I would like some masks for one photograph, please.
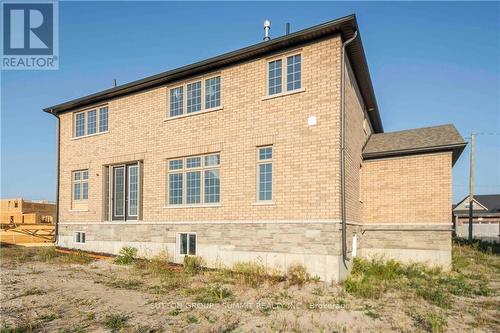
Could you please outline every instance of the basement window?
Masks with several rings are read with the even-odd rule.
[[[86,241],[86,236],[85,232],[83,232],[77,231],[79,232],[75,232],[74,241],[77,244],[84,244]]]
[[[196,255],[197,253],[197,237],[196,233],[179,233],[178,236],[178,242],[179,254],[182,255]]]

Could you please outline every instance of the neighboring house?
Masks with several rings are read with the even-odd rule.
[[[448,125],[390,133],[384,133],[355,17],[352,15],[137,81],[44,109],[58,118],[58,220],[57,245],[61,247],[116,254],[124,246],[135,246],[143,256],[167,250],[173,261],[181,263],[185,255],[201,255],[209,266],[254,260],[285,270],[292,263],[302,263],[311,274],[328,281],[344,280],[354,256],[379,256],[448,266],[451,261],[450,211],[452,192],[451,169],[466,144],[453,125]]]
[[[473,195],[473,212],[472,216],[473,226],[473,233],[474,238],[478,238],[486,240],[498,240],[500,235],[500,194],[493,194],[489,195]],[[469,195],[453,207],[453,220],[458,237],[468,237],[469,213]]]
[[[55,223],[56,207],[55,203],[45,201],[33,201],[25,200],[22,198],[13,198],[9,199],[0,199],[1,211],[0,220],[1,224],[27,224],[50,223]]]

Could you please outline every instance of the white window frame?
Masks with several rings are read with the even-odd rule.
[[[283,58],[279,58],[273,59],[267,62],[267,95],[272,96],[279,95],[283,93],[283,77],[285,72],[283,68]],[[270,91],[271,86],[269,84],[270,79],[271,79],[269,75],[270,71],[270,67],[271,63],[275,63],[278,62],[279,60],[281,64],[281,68],[280,87],[280,92],[275,92],[271,94]],[[276,89],[277,85],[273,88]],[[276,70],[276,66],[274,70],[275,72]]]
[[[196,115],[204,113],[223,109],[222,100],[222,81],[223,81],[221,73],[216,73],[205,76],[200,77],[172,85],[167,88],[168,107],[166,120],[168,120],[190,116]],[[211,108],[206,108],[206,81],[215,78],[219,76],[220,84],[220,101],[219,105]],[[200,110],[188,113],[188,108],[187,104],[188,100],[188,85],[194,84],[199,82],[201,83],[201,103]],[[170,111],[171,107],[170,102],[170,97],[171,91],[181,87],[183,88],[182,113],[180,115],[176,115],[172,116]]]
[[[203,97],[201,94],[203,91],[203,87],[202,89],[203,82],[199,80],[198,81],[194,81],[186,84],[186,114],[189,114],[198,112],[202,111],[203,107],[202,103],[203,101]],[[194,86],[195,87],[196,87],[194,90],[198,91],[198,88],[195,86],[199,83],[199,96],[200,100],[199,105],[199,109],[197,110],[193,110],[189,111],[190,93],[190,87]],[[190,106],[193,107],[193,105],[197,105],[197,103]]]
[[[97,125],[98,123],[97,133],[104,133],[108,132],[109,128],[109,109],[107,105],[103,105],[105,106],[99,106],[96,110],[98,109],[98,115],[97,113],[98,121]],[[101,121],[101,111],[105,109],[106,111],[106,118],[105,116],[106,122],[106,129],[102,130],[101,129],[102,126]]]
[[[86,232],[84,231],[75,231],[74,234],[74,239],[73,239],[75,244],[86,244]],[[84,237],[84,241],[82,243],[81,239],[82,241],[82,233]],[[80,241],[76,240],[78,239],[78,234],[79,236]]]
[[[221,169],[221,156],[220,152],[212,153],[199,155],[195,155],[183,157],[173,158],[167,160],[166,193],[166,208],[191,207],[207,207],[214,206],[216,207],[221,205],[222,197],[221,192],[222,184],[220,175]],[[205,202],[205,171],[210,170],[215,170],[215,169],[219,170],[219,202]],[[200,203],[187,203],[187,174],[190,172],[200,172]],[[182,174],[182,203],[178,204],[170,204],[170,174]],[[219,163],[216,165],[205,166],[205,158],[211,156],[215,156],[218,155]],[[187,167],[187,160],[192,158],[200,158],[201,162],[199,167]],[[170,170],[170,162],[180,160],[182,161],[182,168]]]
[[[176,250],[177,254],[179,257],[192,256],[197,256],[198,254],[198,243],[197,232],[177,232],[176,235]],[[187,252],[189,253],[183,254],[181,252],[181,235],[183,235],[184,234],[188,235],[187,236]],[[191,234],[195,236],[195,254],[189,254],[190,241],[189,239]]]
[[[72,193],[71,196],[72,200],[74,203],[83,202],[83,203],[88,202],[89,192],[90,188],[89,187],[89,180],[90,176],[89,169],[81,169],[79,170],[75,170],[71,172],[71,189]],[[80,199],[76,199],[75,196],[75,186],[76,184],[80,184]],[[83,200],[83,184],[87,182],[87,198]],[[76,173],[80,173],[80,178],[79,180],[75,180],[75,175]],[[85,181],[83,178],[83,172],[87,171],[87,178]]]
[[[266,145],[262,146],[258,146],[256,150],[256,157],[257,161],[256,166],[256,181],[257,179],[256,186],[256,199],[257,203],[273,203],[274,197],[274,154],[275,152],[274,145]],[[260,165],[264,164],[272,164],[272,171],[271,194],[271,199],[261,200],[260,197]],[[268,159],[260,159],[260,149],[271,148],[272,150],[272,157]]]
[[[184,116],[187,112],[187,107],[186,105],[187,101],[186,92],[187,88],[183,85],[178,85],[180,86],[173,87],[169,89],[168,100],[169,113],[168,114],[170,118],[179,117]],[[171,115],[172,109],[172,94],[174,90],[182,90],[182,99],[180,100],[181,108],[180,107],[181,114]]]
[[[303,91],[305,91],[303,83],[303,57],[302,50],[297,50],[284,54],[274,57],[266,59],[266,85],[265,83],[266,90],[264,99],[292,94]],[[288,76],[288,67],[287,62],[289,57],[298,56],[296,55],[300,55],[301,59],[300,84],[300,88],[296,88],[292,90],[288,90],[287,78]],[[277,60],[281,60],[282,67],[281,84],[281,92],[279,93],[269,94],[269,64]]]
[[[106,133],[109,131],[109,109],[108,105],[99,105],[94,107],[83,110],[73,112],[73,132],[72,139],[79,139],[87,137],[94,136]],[[94,111],[96,112],[95,121],[95,132],[91,134],[88,134],[89,116],[89,112]],[[77,136],[77,116],[81,114],[85,115],[84,116],[83,123],[83,135]],[[100,115],[101,113],[101,109],[107,109],[107,115],[106,119],[107,123],[106,130],[101,131],[101,119]]]
[[[286,69],[286,77],[284,81],[286,85],[286,92],[291,92],[299,90],[302,88],[302,55],[299,51],[299,53],[291,54],[287,55],[284,57]],[[301,57],[300,58],[300,74],[298,82],[300,82],[300,86],[297,88],[288,89],[288,83],[289,85],[288,79],[288,75],[292,73],[288,73],[288,62],[289,58],[294,58],[297,56]],[[292,80],[293,83],[297,82],[296,80]],[[294,73],[296,72],[291,72]]]

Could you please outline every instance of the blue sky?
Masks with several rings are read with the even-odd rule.
[[[500,3],[441,2],[379,2],[252,3],[92,2],[60,2],[60,69],[56,71],[1,71],[1,197],[22,196],[31,199],[54,199],[56,166],[56,119],[40,110],[45,107],[109,88],[114,78],[121,84],[259,42],[263,38],[262,21],[268,17],[272,22],[271,37],[284,34],[284,22],[290,22],[294,31],[352,13],[356,14],[385,130],[390,131],[449,123],[454,123],[465,138],[472,130],[478,132],[476,150],[476,193],[500,193]],[[453,169],[454,203],[468,192],[468,147]]]

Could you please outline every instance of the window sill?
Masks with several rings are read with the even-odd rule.
[[[252,203],[252,206],[276,206],[276,203],[273,201],[262,201],[258,202]]]
[[[80,136],[76,137],[72,137],[71,140],[75,140],[91,137],[100,135],[109,133],[109,131],[103,131],[105,132],[100,132],[88,135]]]
[[[89,210],[87,209],[70,209],[67,211],[72,212],[89,212]]]
[[[262,101],[272,99],[286,96],[300,93],[306,91],[305,88],[300,88],[302,89],[298,89],[277,94],[265,96],[261,98]]]
[[[174,209],[193,208],[214,208],[223,206],[220,204],[197,204],[195,205],[170,205],[162,207],[162,208],[167,209]]]
[[[164,119],[165,122],[188,117],[204,114],[217,111],[223,110],[223,107],[221,106],[219,107],[217,107],[203,110],[190,113],[186,113],[178,116],[167,117],[169,118]]]

